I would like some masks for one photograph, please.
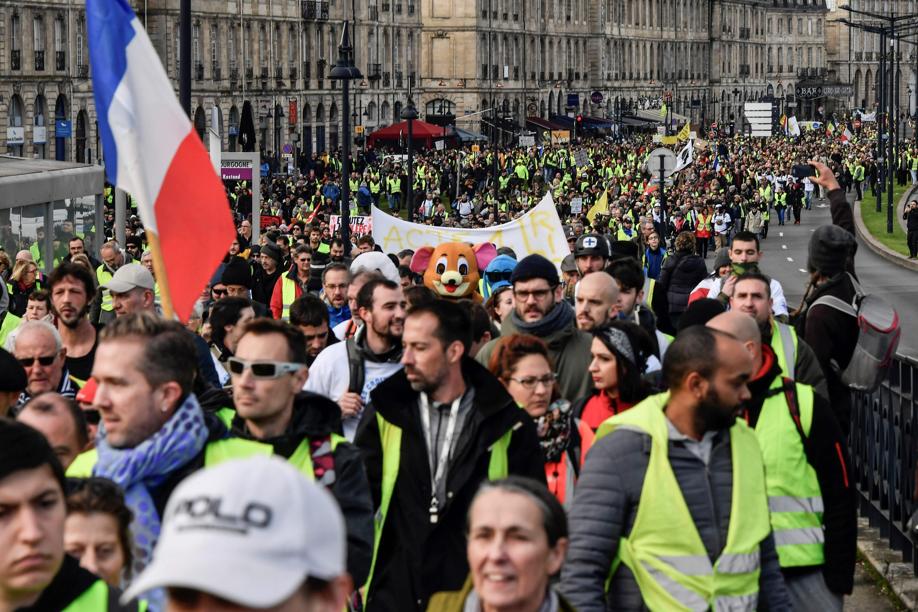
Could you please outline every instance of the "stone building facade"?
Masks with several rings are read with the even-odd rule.
[[[770,94],[780,99],[793,95],[798,80],[827,71],[825,10],[824,0],[194,0],[192,30],[192,116],[201,135],[210,123],[210,108],[217,106],[225,150],[234,151],[243,101],[253,103],[257,136],[264,152],[277,152],[289,146],[309,153],[341,146],[341,86],[327,78],[335,61],[344,19],[353,22],[355,61],[364,78],[351,84],[352,125],[362,125],[368,131],[398,121],[410,94],[422,119],[471,131],[510,135],[525,125],[526,117],[574,114],[606,119],[636,108],[657,106],[665,95],[674,111],[700,122],[739,120],[743,102]],[[84,4],[66,0],[0,0],[0,150],[19,155],[89,161],[99,158],[98,132],[91,90]],[[131,0],[177,90],[179,42],[179,0]],[[577,108],[568,106],[576,93]]]

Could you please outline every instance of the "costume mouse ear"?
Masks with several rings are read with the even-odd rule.
[[[482,243],[472,247],[475,254],[478,268],[482,273],[497,255],[496,247],[491,243]]]
[[[434,248],[430,246],[425,246],[419,248],[413,255],[409,266],[412,271],[417,274],[423,274],[426,270],[429,264]]]

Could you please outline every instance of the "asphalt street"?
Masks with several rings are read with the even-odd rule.
[[[809,276],[806,269],[808,243],[812,233],[819,225],[831,223],[828,201],[814,200],[814,208],[809,211],[804,210],[801,225],[793,225],[791,220],[784,226],[777,226],[777,215],[772,212],[768,238],[762,242],[763,256],[761,267],[763,272],[778,279],[784,288],[790,310],[800,305]],[[902,333],[898,352],[918,358],[918,273],[898,266],[880,257],[859,240],[859,245],[855,262],[855,266],[861,285],[867,292],[880,294],[896,308],[899,314]],[[709,257],[708,266],[713,262]]]

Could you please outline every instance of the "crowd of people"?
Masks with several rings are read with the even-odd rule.
[[[543,256],[504,248],[481,275],[488,294],[476,300],[442,299],[411,270],[412,250],[385,254],[368,234],[346,243],[330,224],[340,197],[338,157],[312,158],[303,176],[271,176],[258,196],[267,224],[257,245],[252,240],[250,186],[241,182],[228,185],[239,233],[186,323],[163,319],[157,280],[139,223],[129,220],[132,250],[109,239],[94,253],[75,233],[48,275],[30,250],[15,254],[0,307],[0,448],[0,610],[521,610],[839,610],[854,584],[856,501],[846,462],[851,396],[839,373],[853,354],[858,335],[856,319],[817,301],[829,295],[851,303],[855,290],[853,214],[846,191],[860,198],[877,180],[868,145],[827,142],[820,134],[797,139],[723,139],[698,148],[694,162],[678,174],[663,203],[643,167],[650,140],[584,144],[591,163],[577,166],[571,146],[487,151],[451,150],[422,153],[410,178],[397,158],[361,158],[350,178],[353,213],[410,211],[419,224],[474,227],[510,221],[552,192],[572,251],[559,268]],[[809,245],[809,284],[800,309],[787,304],[783,287],[759,263],[769,224],[795,223],[820,199],[828,202],[834,223],[816,228]],[[817,175],[797,181],[789,168],[812,163]]]

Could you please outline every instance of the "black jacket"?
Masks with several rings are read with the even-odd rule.
[[[273,292],[275,284],[282,275],[284,271],[279,265],[273,274],[269,274],[258,264],[254,274],[253,286],[251,292],[253,301],[257,302],[263,305],[269,305]]]
[[[687,309],[689,297],[692,291],[708,274],[704,259],[694,253],[678,252],[664,260],[660,278],[661,287],[665,290],[668,300],[670,314],[682,313]]]
[[[907,221],[907,231],[909,232],[918,231],[918,208],[914,208],[906,212],[903,213],[903,219]]]
[[[826,583],[830,590],[838,594],[848,594],[852,591],[856,557],[857,517],[855,491],[848,479],[848,461],[845,442],[837,421],[827,400],[814,393],[813,417],[809,433],[804,443],[804,449],[809,463],[816,472],[824,504],[823,522],[825,529],[825,564],[821,567],[799,567],[782,569],[786,576],[792,576],[821,569]],[[772,366],[760,377],[747,383],[752,397],[746,406],[745,416],[749,426],[755,428],[772,383],[782,372],[768,346],[762,347]]]
[[[18,608],[16,612],[43,612],[63,610],[101,579],[82,567],[75,558],[65,555],[63,563],[52,581],[44,590],[36,602],[30,606]],[[121,592],[117,589],[108,586],[108,607],[104,609],[110,612],[134,612],[140,609],[135,601],[127,605],[120,605],[119,600]]]
[[[842,371],[851,360],[859,333],[856,318],[823,304],[810,308],[811,304],[824,295],[831,295],[847,303],[852,303],[856,292],[848,275],[844,271],[817,287],[806,296],[806,311],[797,324],[797,332],[812,348],[826,377],[829,398],[843,433],[847,434],[850,429],[851,407],[851,391],[842,383],[838,372],[832,365],[833,360]],[[854,234],[853,213],[843,191],[839,189],[828,192],[833,223]],[[846,272],[854,274],[853,264]]]
[[[462,370],[466,384],[475,391],[472,409],[462,428],[447,473],[447,500],[436,524],[430,524],[428,511],[431,494],[431,480],[426,443],[418,414],[418,393],[411,388],[403,370],[393,375],[371,391],[371,400],[357,431],[356,443],[363,450],[375,508],[380,506],[383,456],[377,419],[377,411],[386,421],[402,429],[399,471],[380,544],[366,608],[370,612],[423,610],[433,592],[460,590],[469,572],[466,556],[465,526],[468,509],[481,482],[487,480],[491,446],[509,430],[513,432],[508,452],[509,472],[545,482],[544,460],[533,420],[516,405],[501,383],[483,367],[470,359],[463,359]]]
[[[341,441],[333,452],[334,480],[331,484],[325,483],[337,501],[344,517],[347,531],[347,567],[357,588],[364,583],[369,573],[373,541],[373,509],[369,486],[360,451],[355,445]],[[283,435],[258,441],[272,446],[276,455],[289,459],[304,439],[316,440],[330,437],[332,433],[341,434],[341,412],[337,404],[323,396],[308,392],[301,392],[295,397],[292,418]],[[242,438],[254,439],[246,428],[244,420],[237,414],[232,423],[232,435]]]

